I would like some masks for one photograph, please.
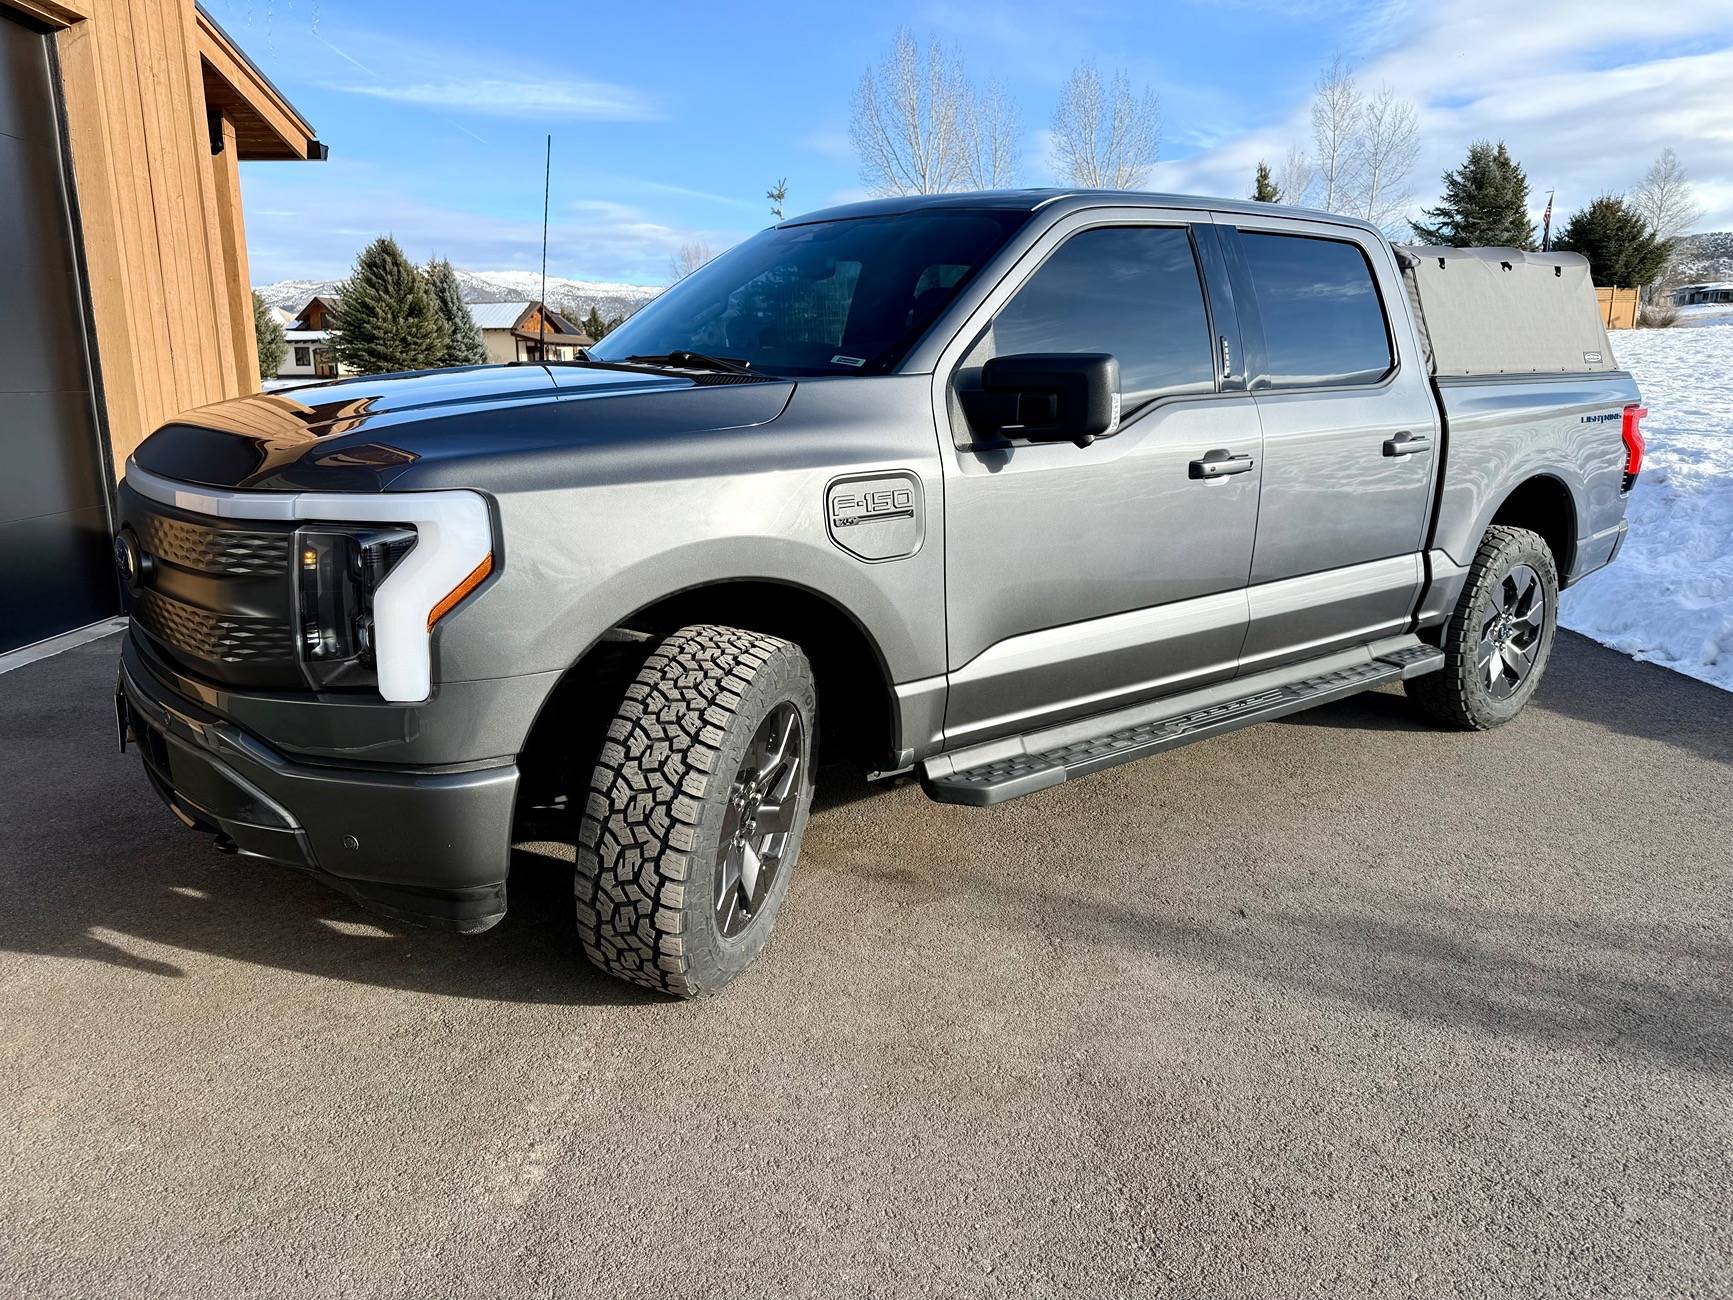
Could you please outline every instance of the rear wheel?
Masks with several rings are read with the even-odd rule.
[[[1552,551],[1541,537],[1532,531],[1500,525],[1488,528],[1456,606],[1443,631],[1444,669],[1405,682],[1405,691],[1427,716],[1448,725],[1481,731],[1512,719],[1528,701],[1543,676],[1556,633],[1559,587]]]
[[[622,978],[681,997],[715,992],[739,974],[764,948],[788,885],[812,801],[816,695],[811,668],[798,646],[777,638],[726,626],[694,624],[668,637],[645,662],[611,723],[591,780],[578,841],[575,886],[579,937],[590,961]]]

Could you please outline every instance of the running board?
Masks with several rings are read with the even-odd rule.
[[[1344,656],[1292,666],[1160,701],[935,757],[921,764],[921,782],[928,796],[938,802],[983,806],[1004,802],[1075,778],[1243,727],[1308,709],[1391,682],[1441,669],[1443,652],[1408,635]]]

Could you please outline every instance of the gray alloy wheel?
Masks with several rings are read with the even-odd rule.
[[[1547,543],[1535,532],[1501,524],[1489,527],[1471,565],[1455,610],[1437,635],[1446,660],[1441,670],[1408,680],[1403,689],[1428,717],[1451,726],[1481,731],[1502,724],[1520,712],[1539,685],[1555,639],[1559,588],[1555,559]]]
[[[785,859],[799,809],[805,761],[804,725],[793,701],[784,701],[767,715],[750,742],[732,782],[721,828],[721,864],[717,873],[714,907],[717,930],[730,939],[742,933],[761,914]]]
[[[1534,669],[1547,619],[1546,589],[1538,573],[1529,564],[1517,564],[1497,582],[1490,584],[1478,612],[1481,630],[1477,651],[1477,666],[1484,675],[1489,695],[1496,700],[1507,700],[1520,688]]]

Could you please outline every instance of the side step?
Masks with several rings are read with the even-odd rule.
[[[922,785],[934,801],[979,806],[999,803],[1110,767],[1356,694],[1384,683],[1442,669],[1444,653],[1409,636],[1376,645],[1370,658],[1362,650],[1346,664],[1324,670],[1322,663],[1300,665],[1166,700],[937,757],[921,765]],[[1311,675],[1295,678],[1296,671],[1309,671]]]

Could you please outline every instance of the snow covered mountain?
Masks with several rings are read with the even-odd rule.
[[[1733,280],[1733,230],[1689,235],[1681,238],[1669,280],[1678,283],[1688,283]]]
[[[661,292],[662,287],[578,280],[548,275],[545,298],[554,309],[575,320],[581,320],[593,306],[605,320],[627,316]],[[536,271],[501,271],[477,272],[458,269],[456,273],[464,302],[479,303],[533,300],[541,296],[541,277]],[[296,311],[315,295],[336,296],[341,280],[287,280],[254,287],[268,305]]]

